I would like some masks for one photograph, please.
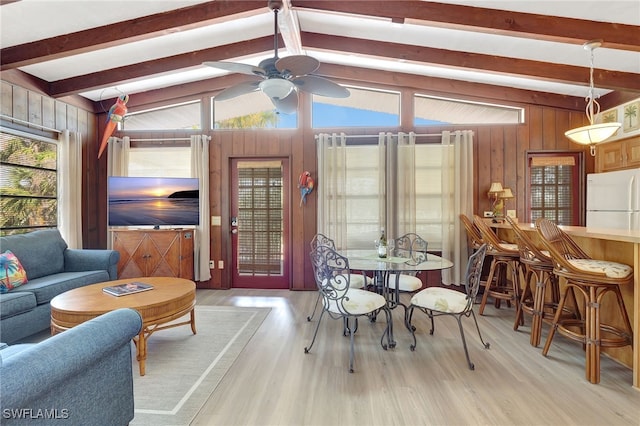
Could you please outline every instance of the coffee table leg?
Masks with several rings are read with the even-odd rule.
[[[137,359],[139,363],[140,376],[145,376],[145,366],[147,347],[145,330],[144,329],[138,334],[137,355]]]
[[[190,313],[190,320],[192,332],[194,335],[198,333],[196,332],[195,317],[195,309],[192,309]]]

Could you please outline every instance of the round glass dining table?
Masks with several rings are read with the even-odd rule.
[[[417,261],[411,258],[396,256],[389,256],[385,258],[378,257],[377,252],[373,250],[344,250],[339,253],[348,258],[350,271],[354,272],[373,273],[375,280],[376,290],[384,296],[390,309],[396,308],[399,303],[405,308],[406,315],[406,306],[400,303],[399,279],[401,273],[414,273],[425,271],[443,270],[453,267],[453,263],[449,260],[430,253],[426,253],[426,261],[422,258]],[[391,274],[395,274],[396,281],[395,286],[389,286],[389,279]],[[393,339],[393,328],[391,325],[390,330],[391,341],[395,342]]]

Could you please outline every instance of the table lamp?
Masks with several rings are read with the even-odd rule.
[[[499,197],[503,190],[502,184],[498,182],[492,182],[488,194],[489,197],[492,201],[492,209],[494,217],[499,216],[502,209],[502,202]]]

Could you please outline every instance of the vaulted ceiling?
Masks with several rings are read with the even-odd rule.
[[[586,40],[603,39],[602,47],[594,51],[596,94],[610,104],[640,97],[640,0],[600,1],[347,1],[289,0],[279,14],[280,57],[306,53],[322,62],[315,74],[346,84],[417,87],[421,90],[582,109],[589,84],[589,52],[582,48]],[[117,1],[7,0],[0,5],[2,79],[14,80],[26,79],[53,98],[82,96],[97,105],[124,92],[131,96],[130,106],[154,103],[215,92],[248,79],[246,75],[230,74],[201,64],[206,61],[233,61],[254,65],[273,55],[273,14],[265,1]]]

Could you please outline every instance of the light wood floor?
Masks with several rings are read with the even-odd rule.
[[[464,326],[475,371],[468,370],[455,319],[437,317],[435,335],[429,336],[426,316],[421,314],[413,320],[418,329],[416,352],[409,351],[410,335],[397,319],[394,323],[397,348],[384,351],[379,343],[384,324],[383,318],[376,323],[361,321],[356,337],[355,373],[348,373],[348,338],[342,336],[341,322],[323,317],[316,343],[308,355],[303,348],[310,343],[316,323],[305,320],[315,303],[316,293],[272,290],[197,290],[198,304],[271,307],[271,312],[193,422],[197,425],[554,425],[640,425],[640,391],[633,388],[631,370],[603,356],[601,384],[589,384],[584,377],[584,355],[580,345],[557,336],[547,358],[529,344],[528,323],[517,332],[512,330],[513,308],[488,308],[479,320],[484,339],[492,344],[488,351],[482,348],[471,319]],[[548,329],[544,326],[543,343]],[[402,311],[394,311],[398,319]]]

